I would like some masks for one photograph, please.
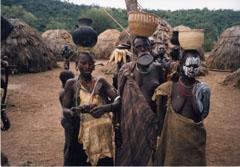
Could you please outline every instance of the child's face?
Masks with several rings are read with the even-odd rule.
[[[82,56],[79,60],[78,64],[78,68],[81,73],[81,74],[86,75],[91,75],[92,71],[93,72],[95,65],[94,67],[94,63],[89,56],[86,55]]]

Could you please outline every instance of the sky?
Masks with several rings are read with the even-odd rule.
[[[169,10],[190,9],[194,9],[199,8],[197,9],[202,9],[205,7],[212,10],[223,9],[227,9],[240,10],[240,0],[138,0],[138,3],[145,9],[152,9]],[[104,7],[108,7],[121,8],[125,9],[126,8],[125,4],[125,0],[64,0],[70,2],[71,2],[75,4],[96,5]]]

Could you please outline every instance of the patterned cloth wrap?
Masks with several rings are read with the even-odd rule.
[[[134,79],[132,72],[135,66],[135,62],[131,62],[123,65],[119,72],[118,79],[119,90],[122,102],[121,111],[121,121],[120,126],[122,137],[122,143],[121,147],[117,149],[115,166],[146,166],[150,163],[153,150],[155,147],[155,143],[157,136],[157,118],[155,113],[151,109],[136,81]]]
[[[103,114],[100,118],[97,119],[91,116],[90,114],[86,113],[81,113],[80,118],[80,126],[79,141],[82,145],[83,143],[83,147],[88,157],[88,162],[92,163],[91,164],[91,165],[96,166],[98,162],[99,159],[107,157],[112,158],[115,152],[113,136],[112,116],[108,113]],[[102,98],[98,95],[94,95],[86,90],[81,84],[80,93],[80,97],[81,105],[88,104],[94,104],[101,105],[104,103],[103,102]]]

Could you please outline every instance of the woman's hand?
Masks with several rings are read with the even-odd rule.
[[[1,127],[2,132],[3,131],[7,131],[10,127],[10,122],[8,118],[9,117],[6,117],[2,119],[3,127]]]
[[[90,111],[90,113],[93,117],[98,118],[102,116],[105,112],[107,112],[111,111],[111,106],[113,105],[110,104],[106,104],[108,105],[104,105],[96,107]]]
[[[9,118],[8,118],[6,113],[5,112],[5,107],[7,106],[3,105],[1,109],[2,109],[1,112],[1,118],[3,125],[1,128],[2,131],[7,131],[10,127],[11,126]]]
[[[81,113],[89,113],[91,110],[92,109],[98,105],[95,104],[92,104],[88,105],[83,105],[76,107],[72,107],[71,110],[73,115],[77,114],[78,115]]]

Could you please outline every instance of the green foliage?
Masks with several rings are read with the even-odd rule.
[[[33,14],[37,19],[36,21],[31,22],[31,26],[35,27],[37,29],[41,32],[48,30],[48,28],[60,28],[58,29],[64,28],[70,30],[77,23],[77,19],[80,17],[81,13],[85,13],[91,7],[84,6],[80,6],[72,4],[66,2],[62,2],[58,0],[43,0],[39,1],[33,0],[1,0],[1,4],[10,8],[12,8],[15,6],[22,6],[24,10],[28,11],[28,12]],[[15,13],[15,11],[11,9],[10,13]],[[26,20],[20,17],[17,17],[25,21],[29,24]],[[9,18],[10,17],[6,16],[2,13],[5,17]]]
[[[151,11],[159,16],[169,22],[170,25],[174,27],[174,26],[183,25],[188,26],[191,28],[204,29],[205,31],[205,38],[204,47],[205,51],[210,51],[222,32],[227,28],[235,24],[240,23],[240,11],[226,10],[209,10],[205,8],[201,10],[200,9],[188,10],[181,10],[170,12],[172,11]]]
[[[67,29],[67,27],[65,23],[63,22],[58,21],[58,19],[51,18],[48,20],[48,24],[46,25],[46,29],[57,29],[62,28],[60,29],[64,28],[62,29]]]
[[[25,21],[27,23],[33,26],[34,25],[33,23],[37,21],[37,17],[35,17],[32,13],[27,11],[21,6],[10,6],[12,7],[1,5],[1,14],[7,18],[18,18]]]
[[[102,7],[94,6],[76,5],[65,1],[55,0],[1,0],[1,14],[8,18],[16,17],[22,19],[30,25],[35,28],[41,32],[43,32],[49,29],[66,29],[69,31],[73,30],[74,25],[78,24],[78,19],[81,17],[89,17],[93,19],[93,26],[95,30],[99,33],[103,32],[105,29],[114,28],[121,30],[121,29],[106,13]],[[172,27],[180,25],[184,25],[193,28],[200,28],[205,30],[205,40],[204,47],[206,51],[211,50],[215,41],[217,40],[219,36],[225,29],[229,27],[240,23],[240,11],[226,10],[209,10],[206,8],[202,9],[184,10],[173,11],[153,10],[148,11],[155,14],[169,22]],[[110,8],[106,8],[107,12],[111,14],[123,27],[127,27],[128,24],[127,19],[127,14],[126,10],[120,9]]]
[[[106,14],[102,8],[98,8],[94,7],[96,8],[92,8],[87,11],[85,12],[87,13],[82,14],[81,17],[85,17],[90,18],[93,20],[93,24],[92,25],[95,30],[97,30],[98,33],[100,33],[109,28],[115,28],[114,25],[114,23],[109,18]]]

